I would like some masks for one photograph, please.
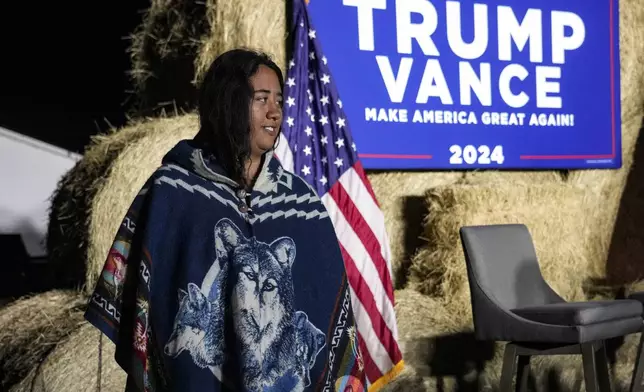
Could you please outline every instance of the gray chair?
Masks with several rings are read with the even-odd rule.
[[[586,390],[590,392],[609,391],[611,387],[604,340],[640,331],[642,324],[642,304],[634,300],[622,300],[575,302],[567,302],[552,289],[542,276],[530,233],[525,225],[517,224],[474,226],[461,228],[460,233],[467,268],[475,333],[477,340],[506,342],[500,386],[502,391],[510,391],[515,373],[517,374],[516,390],[527,390],[530,357],[536,355],[582,354]]]
[[[642,385],[644,381],[644,328],[641,334],[635,365],[633,371],[630,392],[644,392],[644,386]],[[640,302],[640,303],[644,303],[644,291],[639,291],[641,292],[636,292],[629,295],[628,299],[636,300]]]

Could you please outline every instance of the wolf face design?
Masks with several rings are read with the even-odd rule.
[[[194,283],[188,283],[188,292],[181,299],[174,325],[174,330],[165,348],[166,354],[175,357],[187,349],[196,365],[210,368],[218,379],[223,382],[222,371],[229,355],[235,355],[241,377],[242,388],[247,391],[258,392],[278,386],[285,391],[300,391],[311,382],[309,372],[325,342],[325,335],[311,323],[305,313],[294,309],[294,292],[291,269],[295,259],[296,245],[290,237],[280,237],[269,243],[262,242],[253,237],[247,239],[238,227],[229,219],[223,218],[215,225],[214,232],[216,254],[217,258],[207,273],[199,289]],[[232,319],[232,328],[235,338],[234,345],[225,341],[229,334],[224,335],[224,322],[226,318]],[[234,348],[232,353],[228,353],[227,347]]]
[[[280,339],[292,323],[293,305],[293,286],[291,276],[291,267],[295,257],[295,245],[292,239],[284,237],[276,240],[270,244],[259,242],[254,239],[246,240],[240,233],[235,237],[241,241],[230,241],[232,236],[222,237],[225,246],[232,250],[231,280],[235,282],[232,287],[232,309],[236,332],[244,349],[259,360],[263,353],[267,354],[278,349]],[[238,229],[224,225],[223,228],[230,230]]]
[[[189,352],[195,364],[201,368],[205,368],[220,365],[223,358],[222,352],[223,338],[223,324],[221,320],[221,308],[217,302],[211,302],[194,283],[188,283],[188,293],[180,291],[179,298],[179,309],[176,316],[173,331],[164,349],[166,355],[176,357],[185,350]]]
[[[297,368],[298,372],[302,375],[305,388],[311,384],[310,377],[310,369],[314,366],[317,356],[326,344],[324,333],[317,328],[309,321],[307,316],[304,312],[296,311],[295,321],[297,332],[295,352]]]

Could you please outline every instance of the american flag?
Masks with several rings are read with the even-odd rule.
[[[394,308],[394,294],[392,284],[391,254],[383,214],[361,164],[340,99],[325,57],[303,0],[294,0],[293,5],[292,36],[293,52],[288,67],[284,96],[284,108],[281,138],[275,153],[285,168],[301,176],[317,191],[328,212],[334,226],[346,267],[362,357],[371,391],[376,390],[403,367],[402,357],[397,341],[398,332]]]

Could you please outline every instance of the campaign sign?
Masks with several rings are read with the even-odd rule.
[[[468,1],[422,0],[311,0],[308,5],[315,37],[320,43],[339,93],[364,167],[376,169],[509,169],[620,168],[621,162],[618,0],[490,0]]]

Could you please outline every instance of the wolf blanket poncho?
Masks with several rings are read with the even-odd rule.
[[[216,162],[186,140],[179,143],[164,157],[162,164],[145,184],[128,210],[112,246],[86,313],[86,318],[116,344],[116,360],[128,374],[128,390],[151,391],[358,391],[366,389],[360,350],[361,341],[357,339],[343,262],[334,229],[325,209],[315,192],[302,179],[284,170],[276,159],[267,156],[252,192],[247,195],[235,182],[228,178]]]

